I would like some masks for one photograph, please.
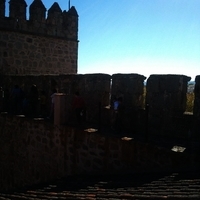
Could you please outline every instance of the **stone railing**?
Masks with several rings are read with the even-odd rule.
[[[186,153],[176,153],[171,150],[149,144],[136,141],[132,138],[126,137],[121,138],[102,135],[92,128],[85,130],[70,128],[72,127],[54,125],[38,118],[32,119],[28,119],[23,116],[10,116],[6,114],[1,114],[0,117],[0,176],[0,191],[6,191],[48,181],[69,175],[86,174],[98,174],[127,173],[160,171],[177,170],[187,170],[192,166],[197,166],[198,157],[192,156]]]
[[[199,102],[198,98],[199,94],[199,82],[198,75],[196,78],[194,108],[194,115],[185,115],[187,86],[190,77],[179,75],[152,75],[147,79],[146,90],[146,104],[144,98],[144,83],[145,77],[138,74],[115,74],[111,76],[106,74],[86,74],[86,75],[34,76],[2,76],[0,85],[1,84],[4,90],[9,88],[9,91],[16,83],[22,88],[25,93],[28,93],[32,84],[36,84],[39,92],[40,93],[43,89],[46,93],[49,107],[48,110],[50,110],[50,103],[51,89],[56,88],[59,93],[65,94],[61,110],[65,113],[61,124],[70,124],[74,122],[73,112],[71,106],[73,97],[76,91],[79,91],[81,95],[84,99],[86,104],[86,120],[87,124],[91,124],[96,126],[111,126],[112,120],[112,96],[123,97],[124,113],[123,122],[124,130],[132,133],[143,134],[147,131],[150,133],[164,135],[178,135],[182,137],[187,137],[189,132],[193,132],[193,135],[198,135],[198,128]]]

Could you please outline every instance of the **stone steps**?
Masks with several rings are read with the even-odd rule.
[[[96,200],[116,199],[114,200],[131,199],[171,199],[169,200],[178,199],[189,199],[193,200],[200,199],[200,172],[182,172],[178,173],[167,173],[159,174],[155,173],[149,174],[135,174],[117,175],[113,175],[105,176],[107,175],[97,176],[83,176],[69,177],[57,180],[51,183],[43,185],[39,185],[24,189],[8,193],[0,193],[0,200],[14,200],[12,199],[20,200],[24,200],[63,199],[67,199],[76,200],[81,199]]]

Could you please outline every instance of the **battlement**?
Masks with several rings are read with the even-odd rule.
[[[29,13],[26,12],[27,6],[25,0],[9,0],[9,17],[5,17],[5,0],[0,0],[0,30],[12,31],[19,32],[49,36],[65,38],[69,40],[73,40],[77,41],[78,35],[78,13],[73,5],[67,12],[66,10],[62,11],[58,3],[54,2],[52,6],[47,10],[41,0],[33,0],[32,4],[29,7]],[[27,14],[30,17],[27,20]],[[45,15],[47,11],[47,16]]]
[[[5,0],[0,0],[0,42],[1,46],[0,53],[0,74],[20,75],[37,74],[66,74],[70,73],[74,74],[77,73],[78,45],[78,15],[76,9],[72,6],[67,12],[66,10],[62,11],[58,3],[55,3],[47,10],[41,0],[33,0],[32,4],[29,7],[29,13],[26,13],[27,5],[25,0],[9,0],[9,17],[5,17]],[[26,18],[27,15],[29,19]]]

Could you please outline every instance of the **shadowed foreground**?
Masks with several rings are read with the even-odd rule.
[[[138,174],[110,175],[96,176],[79,176],[69,177],[57,180],[47,184],[38,185],[18,191],[11,192],[6,194],[0,193],[0,200],[19,199],[35,200],[44,199],[89,199],[93,200],[96,199],[100,200],[111,199],[194,199],[200,199],[200,172],[182,172],[160,173],[144,174],[146,173]]]

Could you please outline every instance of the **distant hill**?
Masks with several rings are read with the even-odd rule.
[[[189,80],[188,85],[195,85],[195,81],[190,81]]]
[[[193,93],[194,92],[195,82],[196,81],[189,81],[188,84],[188,91],[187,89],[188,93]]]

